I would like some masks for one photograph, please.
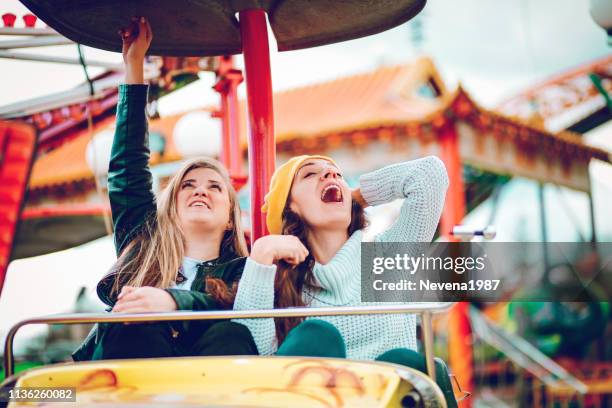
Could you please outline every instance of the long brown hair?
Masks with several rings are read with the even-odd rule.
[[[145,286],[151,286],[159,288],[167,288],[174,284],[179,269],[183,263],[185,237],[178,220],[178,215],[176,199],[182,181],[186,174],[192,170],[200,168],[211,169],[220,175],[228,192],[230,203],[230,227],[225,231],[221,241],[220,250],[220,256],[229,251],[236,257],[248,255],[244,233],[241,225],[239,204],[229,176],[225,169],[218,161],[208,158],[200,158],[186,162],[182,167],[171,179],[159,198],[155,217],[150,217],[143,226],[143,230],[122,252],[117,263],[117,275],[111,292],[117,295],[123,284],[140,287]],[[225,292],[216,290],[219,286],[220,279],[209,278],[205,284],[212,289],[208,292],[224,307],[229,295],[233,302],[233,296]]]
[[[282,214],[282,235],[293,235],[299,238],[302,243],[308,250],[309,254],[305,260],[298,265],[292,265],[283,261],[279,262],[275,279],[275,291],[274,304],[275,308],[284,308],[305,306],[302,297],[302,291],[304,287],[317,290],[316,284],[313,272],[315,261],[307,238],[308,234],[308,226],[301,217],[290,209],[291,196],[289,198]],[[357,201],[353,200],[351,211],[351,221],[347,229],[349,236],[358,230],[365,228],[367,224],[364,209]],[[275,318],[276,337],[279,345],[283,342],[290,330],[305,320],[301,317],[293,317],[291,318]]]

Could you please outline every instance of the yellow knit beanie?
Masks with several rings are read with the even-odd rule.
[[[276,169],[272,177],[269,192],[265,195],[264,204],[261,209],[262,212],[267,213],[266,220],[267,227],[270,234],[280,234],[282,226],[282,214],[286,204],[295,174],[304,162],[311,159],[322,159],[330,162],[335,165],[337,164],[329,157],[318,155],[302,155],[291,158],[284,164]]]

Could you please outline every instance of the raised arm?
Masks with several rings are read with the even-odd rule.
[[[399,216],[391,227],[376,237],[376,241],[387,242],[429,242],[433,239],[442,211],[449,181],[445,166],[441,160],[434,156],[429,156],[417,160],[391,165],[364,175],[360,179],[360,192],[366,202],[370,205],[377,205],[387,203],[397,199],[404,199]]]
[[[117,118],[115,134],[112,146],[108,177],[108,188],[115,234],[115,247],[118,255],[122,251],[142,225],[147,216],[155,212],[155,197],[152,190],[152,178],[148,165],[150,155],[147,140],[147,121],[145,115],[145,108],[147,96],[147,85],[121,85],[119,89],[119,102],[117,108]]]
[[[120,32],[123,40],[123,55],[126,71],[126,84],[120,86],[116,125],[109,166],[108,187],[115,233],[115,247],[118,255],[122,251],[140,229],[147,217],[153,215],[156,209],[155,198],[152,189],[152,177],[148,166],[149,156],[147,122],[145,110],[147,99],[148,86],[144,84],[143,71],[144,57],[152,38],[151,29],[144,19],[133,19],[131,26]]]

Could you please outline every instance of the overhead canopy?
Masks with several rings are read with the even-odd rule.
[[[144,16],[150,21],[155,34],[149,52],[154,55],[193,56],[225,55],[240,53],[242,48],[239,24],[236,13],[244,10],[257,8],[266,10],[280,51],[294,50],[344,41],[379,33],[404,23],[419,13],[425,5],[426,0],[346,0],[340,1],[312,0],[181,0],[152,2],[147,0],[82,0],[19,0],[42,20],[58,32],[77,43],[110,51],[121,52],[121,39],[117,33],[120,28],[129,25],[131,16]]]
[[[108,234],[105,225],[104,216],[100,208],[97,212],[93,205],[83,209],[73,206],[74,208],[59,205],[44,211],[38,211],[38,216],[27,217],[21,220],[15,237],[13,251],[11,255],[11,260],[41,255],[71,248],[93,240]]]

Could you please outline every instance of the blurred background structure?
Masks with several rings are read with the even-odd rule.
[[[544,0],[538,1],[430,0],[422,13],[411,22],[381,34],[345,43],[272,55],[277,163],[294,155],[315,152],[333,156],[346,171],[349,183],[355,185],[360,174],[386,164],[431,154],[440,155],[451,168],[451,186],[439,233],[445,236],[456,223],[485,227],[494,224],[500,242],[612,242],[612,167],[612,55],[606,32],[595,23],[606,25],[606,1]],[[102,310],[92,289],[114,260],[105,183],[117,96],[116,85],[122,82],[121,55],[81,47],[51,32],[15,0],[2,3],[4,41],[0,43],[0,120],[31,122],[39,132],[35,158],[24,198],[24,208],[12,238],[14,245],[0,300],[0,334],[25,317],[71,310]],[[482,406],[537,406],[558,403],[607,406],[612,392],[612,351],[605,337],[611,334],[608,285],[602,284],[603,293],[594,293],[592,305],[518,304],[472,305],[467,312],[472,324],[466,328],[454,317],[439,321],[440,355],[449,357],[462,385],[474,395],[463,404]],[[248,222],[249,186],[246,147],[247,134],[241,56],[230,58],[151,58],[145,70],[151,83],[149,136],[155,189],[160,189],[184,158],[201,155],[220,157],[230,168]],[[19,355],[24,364],[62,361],[84,334],[63,328],[58,330],[24,332]],[[453,338],[444,338],[449,328],[464,328],[474,356],[453,365]],[[395,203],[370,210],[372,234],[384,228],[398,212]],[[225,158],[221,147],[233,131],[240,144],[241,157]],[[609,260],[596,258],[592,262],[610,277]],[[449,143],[456,147],[457,157],[446,156]],[[587,387],[586,394],[577,399],[576,390]]]

